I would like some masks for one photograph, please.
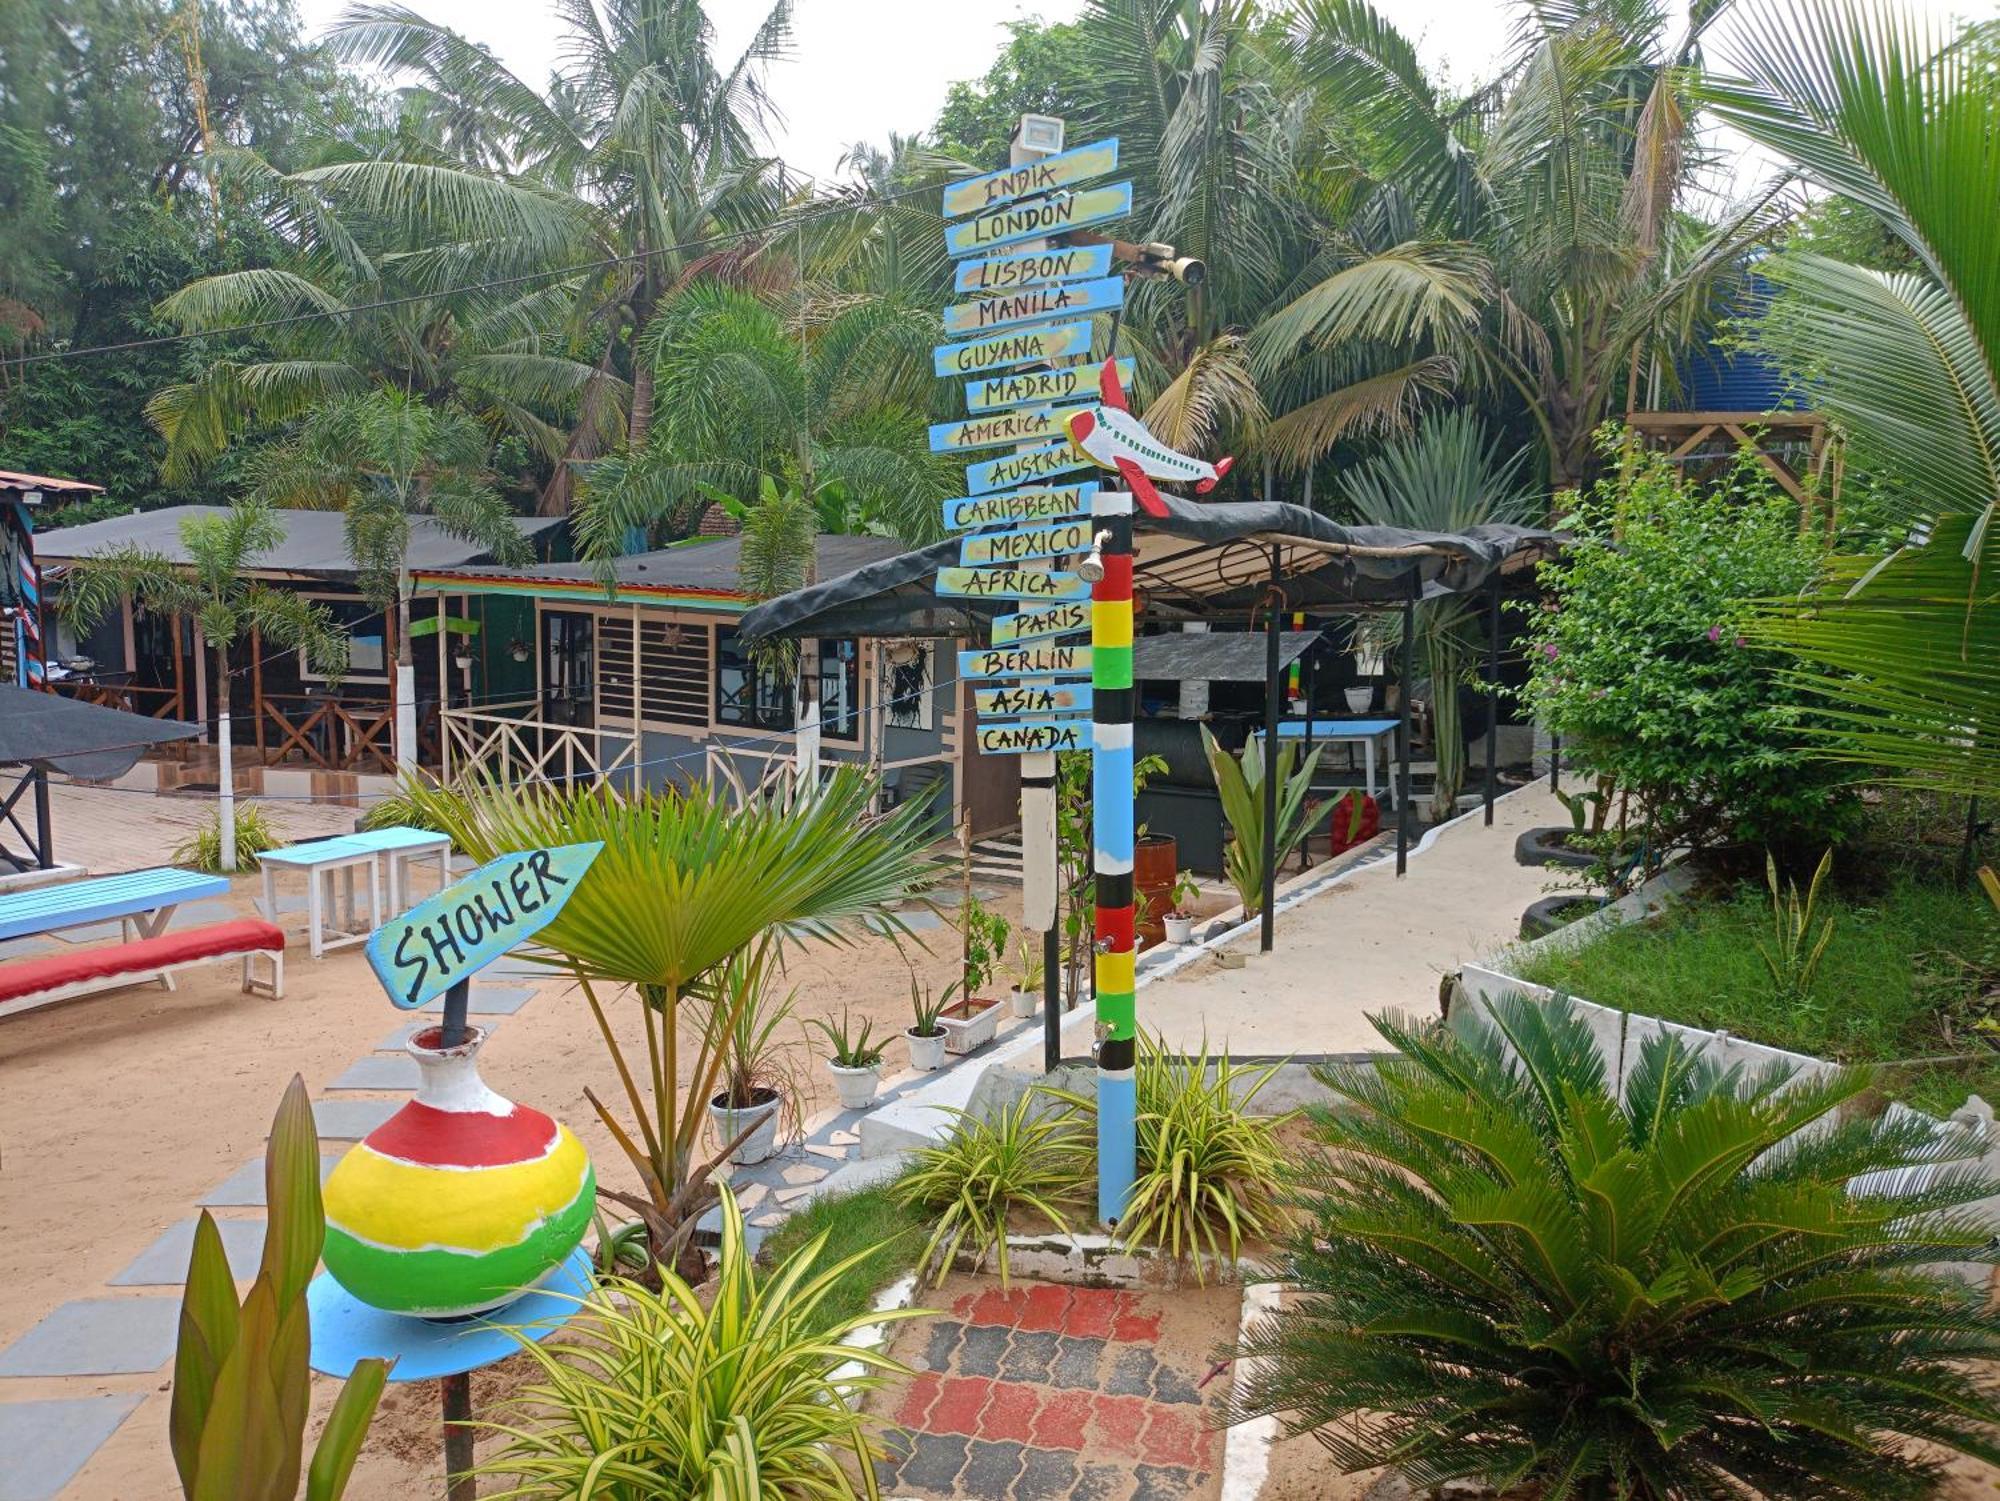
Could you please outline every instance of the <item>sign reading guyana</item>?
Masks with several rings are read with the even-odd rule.
[[[934,373],[940,377],[972,375],[1027,364],[1034,364],[1089,354],[1091,345],[1091,325],[1086,321],[1041,328],[1027,329],[933,349]]]

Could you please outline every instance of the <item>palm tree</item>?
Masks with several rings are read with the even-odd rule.
[[[1884,272],[1794,250],[1774,258],[1768,270],[1782,292],[1760,335],[1766,347],[1809,380],[1813,403],[1852,435],[1855,454],[1882,478],[1890,518],[1918,528],[1915,544],[1876,560],[1838,560],[1819,595],[1771,614],[1757,634],[1796,655],[1800,681],[1835,709],[1827,753],[1884,767],[1889,779],[1980,796],[2000,790],[2000,594],[2000,530],[1993,523],[2000,506],[2000,245],[1990,223],[2000,196],[2000,86],[1969,35],[1952,42],[1889,10],[1833,3],[1808,10],[1764,8],[1745,18],[1731,60],[1738,77],[1711,80],[1702,91],[1720,117],[1791,161],[1807,180],[1867,208],[1912,256],[1911,269]]]
[[[235,804],[232,759],[230,650],[245,637],[303,651],[314,670],[336,679],[347,669],[348,639],[324,606],[250,576],[285,540],[285,527],[267,504],[243,499],[221,514],[183,519],[178,532],[190,562],[184,568],[158,552],[128,544],[80,559],[67,570],[56,604],[59,616],[74,628],[87,628],[127,599],[149,611],[194,619],[214,654],[219,775],[221,868],[236,870]]]

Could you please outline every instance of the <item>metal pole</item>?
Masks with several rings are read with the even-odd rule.
[[[447,1501],[477,1501],[477,1478],[471,1472],[474,1463],[472,1418],[469,1373],[458,1373],[441,1378],[441,1387],[447,1491]]]
[[[1100,489],[1092,504],[1092,515],[1102,539],[1103,576],[1092,587],[1093,781],[1093,865],[1095,880],[1095,1023],[1098,1042],[1098,1209],[1101,1222],[1115,1225],[1123,1216],[1136,1174],[1136,1046],[1134,865],[1135,803],[1133,764],[1133,501],[1130,493]]]
[[[33,769],[36,827],[37,859],[38,867],[45,870],[53,867],[52,830],[48,786],[48,775],[46,769],[39,766]]]
[[[1560,734],[1552,731],[1551,736],[1549,785],[1552,792],[1559,790],[1560,764],[1562,741]]]
[[[1042,932],[1043,957],[1044,1073],[1052,1072],[1059,1066],[1061,1059],[1061,937],[1058,925],[1052,924]]]
[[[446,1048],[455,1047],[465,1042],[470,1034],[467,1014],[469,1007],[469,980],[462,980],[449,987],[445,994],[439,1046]]]
[[[1491,826],[1494,820],[1495,786],[1497,771],[1497,733],[1500,696],[1501,578],[1496,570],[1492,583],[1488,615],[1489,648],[1487,674],[1488,680],[1488,720],[1485,751],[1484,824]]]
[[[1420,585],[1413,571],[1410,586],[1410,595],[1403,608],[1403,629],[1401,659],[1400,717],[1398,731],[1397,854],[1396,870],[1399,877],[1406,872],[1409,828],[1411,737],[1411,699],[1414,675],[1415,621],[1415,603]]]
[[[1976,795],[1968,798],[1967,811],[1961,851],[1955,875],[1955,884],[1962,889],[1969,884],[1974,864],[1980,829],[1979,811],[1980,801]],[[38,797],[38,813],[43,808]],[[45,847],[47,841],[44,833],[43,840]]]
[[[1271,952],[1274,946],[1274,917],[1277,853],[1276,831],[1279,700],[1281,689],[1281,617],[1279,611],[1282,555],[1280,546],[1273,544],[1270,553],[1270,584],[1267,598],[1266,659],[1266,707],[1264,733],[1262,802],[1263,884],[1260,918],[1260,952]]]

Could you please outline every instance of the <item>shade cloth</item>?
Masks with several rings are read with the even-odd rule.
[[[1134,678],[1140,680],[1265,682],[1268,671],[1268,638],[1263,632],[1170,632],[1138,638],[1134,643]],[[1281,631],[1279,669],[1287,667],[1320,639],[1320,631]]]
[[[50,770],[85,779],[103,779],[122,775],[153,745],[192,738],[201,733],[197,724],[159,719],[80,701],[54,693],[0,685],[0,765],[17,765]]]

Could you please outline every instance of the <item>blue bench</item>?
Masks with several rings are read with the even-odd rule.
[[[227,894],[230,888],[226,878],[168,867],[163,867],[36,888],[0,897],[0,940],[20,938],[111,920],[129,923],[141,938],[151,939],[163,932],[180,903]]]

